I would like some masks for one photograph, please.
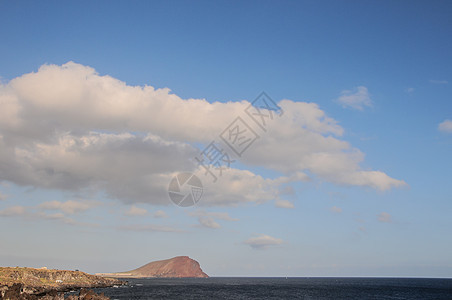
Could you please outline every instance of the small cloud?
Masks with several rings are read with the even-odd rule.
[[[390,223],[392,223],[392,218],[390,214],[386,212],[383,212],[377,215],[378,219],[379,222]]]
[[[200,216],[202,217],[198,217],[198,220],[202,227],[210,228],[215,229],[222,227],[216,222],[215,221],[212,217]]]
[[[48,214],[44,212],[37,212],[29,215],[31,218],[35,218],[53,221],[58,221],[68,225],[89,227],[94,228],[101,226],[99,224],[93,223],[80,222],[66,216],[62,213],[60,212],[58,213]]]
[[[435,84],[448,84],[448,81],[446,80],[429,80],[430,83]]]
[[[94,201],[78,201],[70,200],[65,202],[55,201],[48,201],[40,204],[38,207],[45,210],[59,210],[67,214],[74,214],[86,211],[90,209],[99,205],[99,203]]]
[[[162,210],[157,210],[153,215],[154,218],[166,218],[169,216]]]
[[[446,120],[439,124],[438,126],[438,130],[447,133],[452,133],[452,120],[446,119]]]
[[[217,223],[215,219],[219,219],[225,221],[238,221],[238,219],[234,218],[233,218],[226,212],[208,212],[204,210],[199,210],[192,212],[188,213],[190,216],[197,217],[201,227],[211,228],[216,229],[222,227]]]
[[[127,216],[143,216],[149,213],[148,212],[146,209],[137,207],[138,206],[132,205],[124,214]]]
[[[64,223],[64,224],[80,226],[95,227],[99,227],[99,224],[89,223],[85,223],[76,221],[73,219],[66,216],[61,212],[53,213],[49,214],[43,211],[37,212],[32,210],[37,207],[33,207],[27,206],[29,207],[19,206],[13,206],[0,211],[0,216],[11,217],[21,217],[30,220],[45,220],[56,221]]]
[[[362,226],[358,228],[359,230],[360,231],[366,233],[367,231],[367,229],[363,226]]]
[[[36,217],[49,220],[55,220],[60,221],[66,224],[76,225],[76,222],[72,219],[68,217],[67,217],[62,213],[57,213],[49,214],[42,212],[38,213],[34,216]]]
[[[22,216],[26,214],[26,210],[25,207],[21,206],[11,206],[13,207],[9,207],[2,210],[0,210],[0,216]]]
[[[281,208],[286,208],[290,209],[294,208],[294,204],[291,202],[287,200],[278,200],[275,202],[275,206]]]
[[[275,238],[268,235],[261,235],[257,237],[249,238],[248,240],[244,241],[244,244],[246,244],[250,246],[254,249],[267,249],[268,247],[275,246],[279,245],[283,243],[282,239]]]
[[[411,87],[407,88],[404,90],[406,93],[413,93],[415,89]]]
[[[342,208],[334,206],[330,208],[330,212],[331,211],[335,213],[342,213]]]
[[[341,96],[336,100],[339,103],[345,108],[350,108],[358,110],[363,110],[365,106],[372,107],[373,102],[370,97],[368,90],[365,86],[359,86],[353,90],[345,90],[341,92]]]
[[[142,225],[136,224],[138,225],[127,225],[119,227],[117,228],[121,230],[144,232],[172,232],[177,233],[186,232],[182,230],[174,227],[168,226],[163,226],[151,224],[146,225]]]

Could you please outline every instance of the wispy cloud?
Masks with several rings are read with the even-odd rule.
[[[282,239],[277,238],[267,235],[262,234],[262,235],[255,237],[250,238],[243,242],[246,244],[250,246],[254,249],[266,249],[272,246],[282,245],[283,241]]]
[[[100,203],[95,201],[88,201],[86,200],[80,201],[69,200],[65,202],[55,201],[48,201],[43,203],[39,205],[39,208],[46,210],[59,210],[67,214],[74,214],[87,211],[88,210],[92,208],[96,207],[100,205]]]
[[[225,221],[238,221],[238,219],[234,218],[233,218],[226,212],[210,212],[203,210],[198,210],[196,211],[187,213],[191,216],[197,217],[200,226],[203,227],[215,229],[222,227],[219,223],[217,223],[215,219],[217,219]]]
[[[166,226],[151,224],[147,224],[143,225],[139,224],[134,224],[136,225],[125,225],[118,227],[118,229],[123,230],[129,231],[148,232],[153,232],[182,233],[187,231],[174,227],[170,226]]]
[[[143,216],[148,214],[148,211],[146,209],[138,207],[134,205],[132,205],[124,214],[127,216]]]
[[[293,203],[291,201],[285,200],[276,200],[275,202],[275,206],[280,208],[284,208],[291,209],[295,207]]]
[[[53,213],[49,214],[44,212],[39,212],[35,214],[34,217],[38,217],[42,219],[53,220],[55,220],[60,221],[66,224],[75,225],[77,225],[77,222],[73,219],[64,215],[63,213]]]
[[[341,96],[335,100],[346,108],[350,108],[358,110],[363,110],[365,106],[372,107],[373,103],[370,97],[367,87],[363,86],[359,86],[353,90],[345,90],[341,92]]]
[[[0,216],[24,216],[27,212],[25,207],[21,206],[11,206],[13,207],[9,207],[2,210],[0,210]]]
[[[334,206],[330,208],[330,212],[331,211],[335,213],[342,213],[342,208],[335,206]]]
[[[36,211],[36,207],[30,206],[24,207],[26,206],[13,206],[0,210],[0,216],[7,217],[18,217],[23,218],[27,220],[46,220],[62,222],[62,223],[70,225],[90,227],[99,227],[99,224],[94,223],[80,222],[71,218],[66,216],[63,212],[53,213],[49,213],[42,211]]]
[[[222,226],[216,222],[215,221],[212,217],[205,216],[201,216],[197,218],[201,226],[204,227],[214,229],[220,228]]]
[[[378,221],[381,222],[388,223],[392,223],[392,217],[389,213],[385,212],[383,212],[377,215],[377,217]]]
[[[447,84],[450,83],[446,80],[429,80],[430,83],[435,84]]]
[[[438,126],[438,130],[447,133],[452,133],[452,120],[446,119],[446,120],[439,124]]]
[[[166,211],[160,210],[156,210],[158,211],[154,212],[153,217],[156,218],[166,218],[169,216],[164,212]]]

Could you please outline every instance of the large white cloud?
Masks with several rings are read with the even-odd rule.
[[[199,152],[192,144],[197,143],[206,145],[213,140],[219,140],[219,135],[237,116],[241,116],[260,136],[241,158],[241,162],[246,165],[255,165],[280,172],[282,176],[278,179],[267,179],[246,170],[231,169],[226,171],[219,181],[212,186],[206,183],[203,201],[204,205],[226,205],[253,202],[257,203],[278,198],[278,187],[289,182],[309,179],[306,174],[335,183],[370,187],[382,190],[404,185],[403,181],[392,178],[380,171],[362,170],[359,165],[365,155],[340,138],[344,130],[314,103],[296,102],[289,100],[280,101],[284,114],[272,121],[267,132],[263,133],[243,111],[251,104],[247,101],[220,103],[210,103],[202,99],[183,99],[171,93],[169,89],[156,89],[150,86],[128,86],[123,82],[109,76],[101,76],[89,67],[70,62],[61,66],[44,64],[38,71],[15,78],[0,87],[0,181],[8,181],[21,185],[57,189],[73,190],[92,189],[104,191],[108,196],[129,203],[146,202],[156,204],[169,204],[166,188],[172,176],[180,171],[195,171],[197,167],[192,158]]]

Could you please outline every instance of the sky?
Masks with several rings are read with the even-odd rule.
[[[185,254],[197,260],[209,276],[369,276],[452,277],[452,173],[452,2],[446,1],[22,1],[0,1],[0,265],[79,269],[89,273],[126,271],[153,261]],[[171,182],[185,177],[179,174],[193,174],[202,184],[202,195],[194,206],[182,207],[173,203],[168,192]],[[207,154],[212,148],[221,151],[222,159],[210,165]],[[181,194],[191,193],[191,184],[182,186]],[[266,111],[263,102],[275,109]]]

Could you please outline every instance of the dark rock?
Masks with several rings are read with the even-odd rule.
[[[63,292],[55,290],[48,291],[37,294],[29,294],[24,292],[24,288],[22,284],[18,283],[6,288],[2,287],[0,295],[0,300],[65,300]],[[66,300],[110,300],[102,293],[97,295],[94,291],[82,288],[80,291],[78,296],[74,295],[70,295]]]

